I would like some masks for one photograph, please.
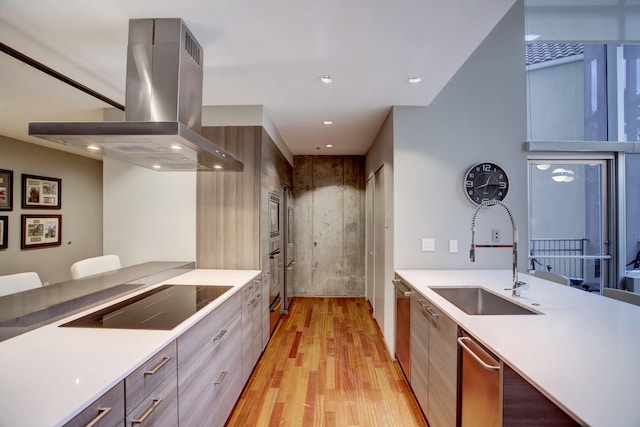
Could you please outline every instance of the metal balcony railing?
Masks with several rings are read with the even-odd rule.
[[[546,270],[572,278],[585,278],[584,261],[585,249],[587,238],[575,238],[571,239],[559,238],[534,238],[530,240],[530,269],[535,270]]]

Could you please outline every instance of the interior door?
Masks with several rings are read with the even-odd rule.
[[[384,331],[384,324],[385,320],[384,316],[385,276],[385,225],[384,186],[384,166],[376,171],[374,179],[374,194],[373,198],[374,212],[374,216],[373,220],[374,226],[374,292],[374,300],[373,309],[376,320],[381,330]]]
[[[365,198],[365,211],[366,233],[365,239],[366,241],[366,256],[365,260],[366,264],[366,276],[365,289],[366,297],[372,308],[374,303],[374,196],[375,176],[373,175],[367,180]]]

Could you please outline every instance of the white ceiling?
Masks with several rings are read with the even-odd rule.
[[[179,1],[137,0],[88,1],[84,0],[0,0],[0,41],[30,57],[124,105],[128,21],[132,18],[182,18],[204,49],[204,105],[261,105],[293,154],[365,154],[392,105],[428,105],[457,70],[513,4],[516,0],[326,0],[321,2],[306,0],[183,0]],[[27,136],[27,122],[32,121],[81,120],[102,120],[102,109],[109,105],[60,82],[0,52],[0,135],[50,146],[47,142]],[[319,82],[318,77],[326,74],[333,76],[334,82],[328,86]],[[407,79],[413,76],[423,77],[421,84],[408,84]],[[333,126],[324,125],[323,120],[333,120]]]

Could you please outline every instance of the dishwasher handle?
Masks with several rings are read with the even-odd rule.
[[[498,361],[497,361],[487,353],[484,351],[469,337],[464,336],[458,338],[458,342],[461,348],[462,348],[467,352],[483,367],[488,370],[500,370],[500,365]],[[476,349],[480,351],[482,355],[495,364],[491,365],[487,363],[467,345],[467,342],[473,344]]]
[[[412,293],[411,289],[402,282],[402,280],[398,279],[392,279],[392,282],[397,290],[401,292],[405,297],[409,297],[413,294]]]

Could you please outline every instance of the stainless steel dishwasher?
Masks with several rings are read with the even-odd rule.
[[[408,382],[410,382],[410,323],[411,301],[411,288],[397,278],[392,281],[395,287],[396,317],[395,344],[395,350],[396,358]]]
[[[460,427],[470,426],[481,427],[502,426],[501,395],[501,363],[478,343],[464,333],[458,340],[461,358]]]

